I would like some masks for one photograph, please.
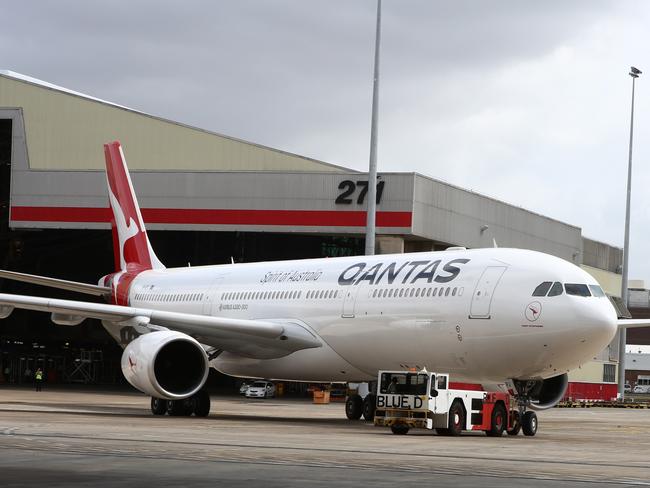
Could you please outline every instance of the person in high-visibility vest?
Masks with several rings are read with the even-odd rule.
[[[36,391],[40,391],[42,390],[43,376],[43,371],[39,367],[35,373],[35,375]]]

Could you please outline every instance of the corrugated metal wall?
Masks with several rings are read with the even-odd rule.
[[[335,172],[345,170],[336,166],[230,138],[79,96],[74,95],[0,75],[0,108],[22,107],[26,132],[29,143],[29,164],[32,169],[55,170],[103,170],[104,164],[102,144],[114,140],[120,140],[125,148],[132,169],[184,170],[303,171]]]
[[[587,238],[583,238],[583,263],[590,266],[615,273],[620,273],[620,266],[622,265],[623,253],[622,249],[600,242]]]
[[[415,175],[413,234],[450,244],[476,248],[481,247],[491,247],[495,239],[499,247],[510,247],[530,249],[556,255],[579,265],[582,250],[581,229],[467,190],[439,181],[419,175]]]

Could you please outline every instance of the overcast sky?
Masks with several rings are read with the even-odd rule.
[[[642,278],[650,285],[650,53],[650,1],[482,1],[384,0],[382,44],[378,167],[380,171],[416,171],[581,227],[585,236],[622,247],[631,89],[630,64],[649,71],[637,81],[630,278]],[[182,2],[114,0],[108,1],[0,2],[0,69],[8,69],[143,111],[232,136],[361,170],[368,164],[376,0],[235,0]]]

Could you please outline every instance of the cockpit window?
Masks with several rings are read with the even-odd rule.
[[[589,288],[586,284],[582,284],[566,283],[565,286],[566,294],[570,295],[586,297],[592,296],[591,295]]]
[[[559,282],[555,282],[551,288],[548,294],[549,297],[562,295],[563,291],[563,287],[561,283]]]
[[[589,285],[589,289],[590,289],[593,296],[596,297],[604,297],[606,296],[604,292],[600,286],[596,285]]]
[[[541,297],[546,296],[546,295],[552,284],[552,282],[548,281],[542,283],[536,287],[532,295],[532,296],[537,297]]]

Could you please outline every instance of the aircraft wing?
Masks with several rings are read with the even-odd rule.
[[[298,350],[323,346],[320,340],[297,320],[262,320],[238,319],[129,307],[116,305],[7,294],[0,294],[0,318],[7,318],[15,308],[48,312],[52,313],[52,321],[60,325],[77,325],[87,318],[92,318],[138,329],[143,327],[152,331],[164,328],[185,333],[195,338],[200,342],[218,349],[260,359],[266,359],[285,356]]]
[[[650,327],[650,319],[618,319],[618,325],[619,329],[626,328],[631,328]]]

